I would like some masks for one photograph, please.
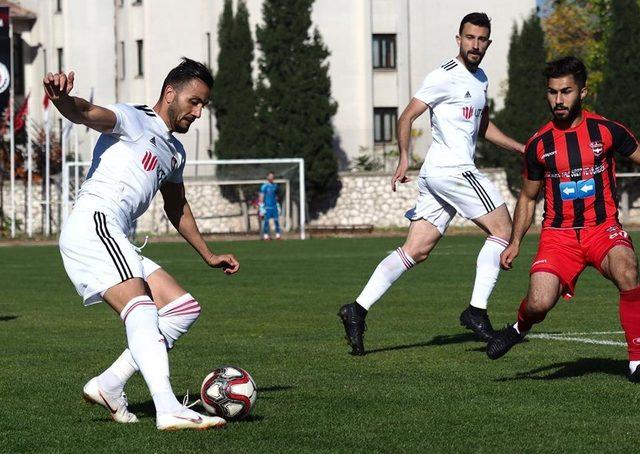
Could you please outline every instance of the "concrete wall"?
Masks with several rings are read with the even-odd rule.
[[[413,207],[418,193],[415,173],[410,183],[400,185],[394,194],[390,189],[391,174],[346,172],[341,174],[342,190],[334,208],[309,223],[308,227],[350,227],[356,225],[368,225],[378,228],[392,228],[407,227],[409,223],[404,216],[405,212]],[[206,181],[186,180],[187,197],[201,229],[205,233],[240,233],[258,230],[257,211],[250,204],[232,203],[222,197],[219,186]],[[156,234],[174,234],[174,230],[164,215],[161,196],[159,194],[153,201],[148,211],[138,221],[138,231]],[[516,201],[507,188],[505,172],[500,169],[483,169],[485,173],[501,191],[510,212],[513,213]],[[40,185],[34,183],[31,209],[34,235],[42,232],[43,211]],[[26,188],[22,181],[17,183],[16,188],[17,219],[20,226],[19,234],[24,234],[26,227]],[[60,224],[59,188],[52,186],[52,231],[56,233]],[[628,219],[620,218],[625,223],[640,224],[640,199],[633,201]],[[7,180],[0,195],[6,216],[10,213],[10,199],[9,184]],[[458,216],[452,221],[451,226],[473,226],[471,222]],[[540,224],[543,209],[540,203],[537,210],[535,223]],[[298,225],[294,219],[293,226]]]
[[[371,225],[377,228],[384,228],[407,227],[410,223],[404,216],[405,212],[414,206],[418,192],[417,183],[417,174],[411,175],[411,182],[404,184],[398,185],[395,194],[390,188],[391,174],[383,173],[345,173],[341,175],[342,191],[334,209],[322,215],[312,222],[312,226],[330,226]],[[486,169],[485,173],[500,190],[511,213],[515,205],[515,199],[508,190],[505,173],[501,170]],[[450,226],[470,226],[474,224],[456,215]]]

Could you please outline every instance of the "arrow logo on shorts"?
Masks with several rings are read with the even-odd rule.
[[[566,195],[573,194],[575,191],[575,189],[570,187],[566,187],[563,191]]]
[[[581,191],[585,192],[590,192],[593,188],[593,186],[591,185],[585,185],[581,187]]]

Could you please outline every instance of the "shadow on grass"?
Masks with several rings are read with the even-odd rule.
[[[295,387],[287,385],[274,385],[276,386],[258,387],[257,391],[259,400],[266,399],[271,399],[275,397],[270,394],[286,391]]]
[[[369,350],[366,353],[367,355],[376,353],[424,347],[456,344],[470,342],[481,342],[473,333],[459,333],[461,334],[449,335],[441,335],[435,336],[428,341],[410,344],[406,344]],[[484,347],[482,347],[481,351],[484,351]]]
[[[140,416],[155,418],[155,407],[152,400],[147,400],[147,401],[129,404],[128,408],[130,412]],[[262,387],[258,389],[258,395],[274,393],[285,391],[294,388],[293,386],[285,385],[273,385],[275,386]],[[250,415],[240,421],[245,422],[254,422],[261,421],[265,417],[258,415]],[[193,407],[194,410],[200,412],[205,412],[204,408],[201,403],[199,403]]]
[[[132,413],[136,414],[138,416],[143,415],[149,417],[155,418],[156,413],[154,404],[152,400],[148,400],[143,402],[131,403],[128,406],[128,410]]]
[[[547,380],[564,379],[584,376],[590,374],[606,374],[618,376],[626,376],[628,369],[628,362],[625,360],[617,360],[602,358],[581,358],[574,361],[556,363],[533,369],[527,372],[520,372],[512,377],[499,378],[494,381],[500,382],[518,380]]]
[[[482,342],[474,333],[466,332],[462,333],[450,335],[442,335],[434,336],[428,343],[428,345],[448,345],[464,343],[469,342]]]
[[[7,315],[5,316],[0,316],[0,322],[4,322],[14,320],[20,317],[17,315]]]
[[[272,393],[284,391],[295,388],[293,386],[285,385],[274,385],[276,386],[262,387],[258,387],[258,394],[265,393]]]
[[[154,404],[152,400],[147,400],[149,401],[129,405],[128,410],[140,417],[141,416],[151,418],[155,418],[156,414]],[[240,420],[232,420],[231,423],[248,423],[259,422],[265,419],[264,416],[252,414]],[[206,413],[203,407],[199,404],[191,408],[194,409],[193,410],[204,414]],[[111,418],[94,418],[93,421],[98,422],[106,422],[110,423],[112,422]]]

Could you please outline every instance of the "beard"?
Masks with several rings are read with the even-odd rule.
[[[184,133],[188,132],[190,125],[190,124],[187,126],[186,127],[182,126],[178,123],[176,123],[174,129],[175,132],[180,133]]]
[[[477,68],[481,62],[483,58],[483,54],[479,52],[477,53],[473,53],[470,51],[466,51],[468,52],[461,52],[462,59],[463,59],[466,66],[472,68]],[[479,57],[477,61],[473,61],[470,59],[470,55],[473,55]]]
[[[172,126],[172,130],[178,133],[184,133],[188,132],[191,123],[184,127],[181,123],[181,119],[179,119],[179,115],[177,107],[172,104],[168,108],[168,113]]]
[[[571,106],[566,106],[562,105],[563,108],[566,109],[559,112],[557,110],[559,106],[555,106],[551,108],[552,114],[555,120],[565,122],[571,122],[577,117],[578,117],[582,109],[580,100],[579,99]]]

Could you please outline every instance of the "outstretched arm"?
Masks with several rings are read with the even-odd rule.
[[[520,143],[503,133],[489,118],[488,108],[485,108],[482,114],[480,130],[479,132],[481,137],[506,150],[513,151],[523,154],[525,149],[525,145]]]
[[[638,146],[634,152],[630,155],[629,154],[629,158],[634,164],[639,165],[640,165],[640,146]]]
[[[81,98],[68,95],[74,86],[74,72],[72,71],[67,75],[63,72],[54,74],[49,73],[44,77],[43,82],[45,92],[62,115],[70,121],[77,124],[82,124],[100,132],[111,132],[116,124],[116,117],[115,113],[108,109],[93,104]]]
[[[413,97],[403,112],[397,122],[397,128],[399,152],[399,162],[391,183],[392,191],[396,192],[396,184],[411,181],[406,175],[409,164],[409,150],[411,135],[411,128],[413,121],[425,112],[429,107],[427,104]]]
[[[522,239],[528,230],[532,222],[535,208],[536,200],[542,184],[542,180],[531,180],[524,178],[523,185],[516,206],[514,213],[514,221],[509,245],[502,253],[500,257],[501,267],[506,270],[511,269],[513,260],[518,256],[520,244]]]
[[[201,235],[188,203],[185,197],[184,185],[180,183],[165,182],[161,188],[161,192],[164,200],[164,208],[168,218],[174,227],[197,252],[208,265],[215,268],[222,268],[226,274],[235,274],[239,269],[239,263],[233,254],[226,254],[216,255],[211,251]]]

